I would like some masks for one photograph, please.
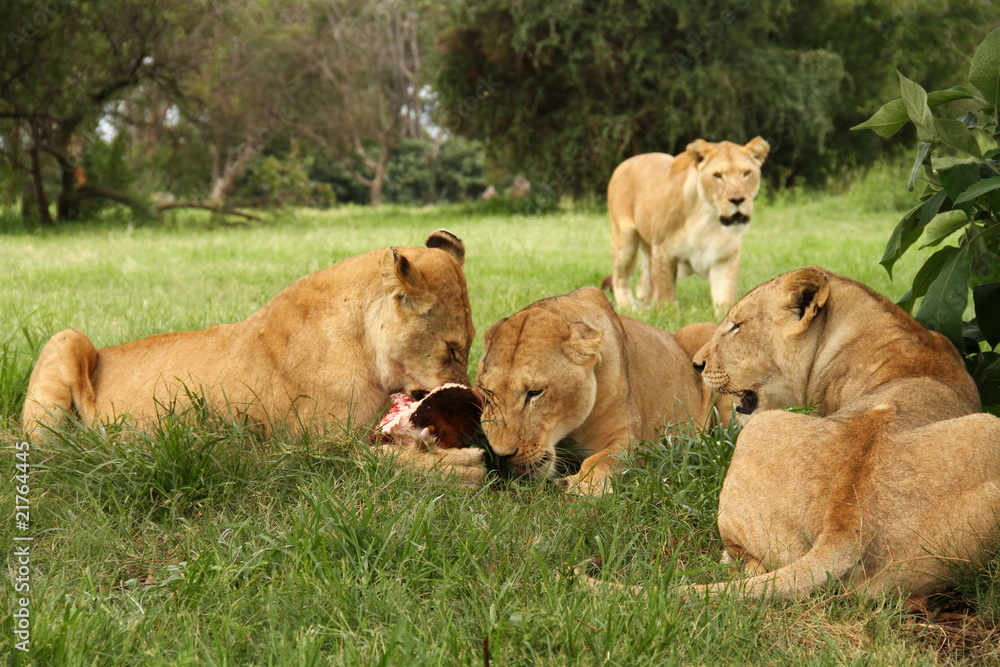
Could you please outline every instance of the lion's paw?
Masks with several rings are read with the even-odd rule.
[[[610,477],[606,475],[602,476],[596,476],[592,473],[582,477],[579,473],[555,480],[556,484],[565,488],[568,493],[581,496],[600,497],[609,493],[613,493]]]
[[[434,471],[457,478],[464,484],[477,488],[481,486],[485,477],[484,449],[478,448],[429,449],[413,446],[384,445],[373,448],[377,456],[394,456],[397,464],[406,469],[425,471]]]

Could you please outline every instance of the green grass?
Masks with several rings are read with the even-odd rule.
[[[485,640],[494,665],[679,665],[1000,664],[995,632],[1000,616],[1000,566],[964,576],[960,594],[979,610],[970,628],[946,630],[905,613],[897,601],[870,602],[828,593],[785,605],[723,599],[708,605],[684,603],[668,591],[671,582],[724,578],[714,521],[717,498],[736,432],[675,438],[670,447],[648,444],[611,495],[598,500],[578,500],[547,485],[512,482],[469,492],[430,477],[400,471],[368,454],[365,433],[264,437],[211,416],[175,416],[150,435],[116,423],[101,431],[69,430],[48,445],[32,447],[32,661],[38,664],[243,664],[482,665]],[[253,227],[225,227],[191,214],[159,228],[116,220],[68,226],[51,233],[15,229],[3,237],[5,278],[0,285],[0,421],[9,483],[0,488],[0,504],[13,507],[13,441],[30,365],[47,336],[70,325],[86,332],[99,347],[169,330],[195,329],[246,317],[292,280],[348,256],[379,246],[420,244],[438,226],[457,232],[467,243],[467,272],[477,331],[472,363],[477,362],[487,325],[540,298],[599,283],[610,267],[607,220],[599,210],[572,209],[535,217],[481,214],[467,207],[282,212]],[[902,261],[892,283],[877,263],[900,205],[861,185],[840,196],[786,195],[762,202],[744,247],[741,291],[792,268],[815,263],[860,280],[895,298],[904,292],[919,260]],[[680,308],[648,311],[639,316],[666,329],[713,318],[706,281],[689,277],[679,283]],[[614,590],[595,595],[570,584],[564,576],[575,562],[600,555],[614,580],[648,585],[645,597]],[[13,593],[0,595],[0,658],[21,659],[11,647]]]

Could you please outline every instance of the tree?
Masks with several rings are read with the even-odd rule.
[[[816,2],[707,0],[696,3],[665,3],[658,0],[567,0],[526,3],[519,0],[451,0],[439,39],[433,77],[441,102],[440,121],[460,135],[485,141],[493,159],[512,171],[527,171],[536,185],[556,193],[577,194],[603,192],[613,167],[625,157],[647,151],[677,152],[696,137],[745,141],[759,133],[774,146],[766,170],[785,183],[801,180],[819,182],[842,167],[874,159],[871,139],[840,134],[859,121],[862,108],[885,93],[888,78],[872,73],[872,62],[914,62],[919,72],[936,76],[961,62],[960,45],[983,33],[991,18],[989,4],[950,0],[884,2],[873,0],[820,0]],[[922,28],[933,15],[950,28],[933,32]],[[921,34],[918,50],[913,46],[915,31]],[[931,56],[907,56],[908,49]]]
[[[237,180],[263,152],[266,145],[273,137],[286,131],[299,113],[296,102],[313,69],[303,45],[309,29],[309,9],[298,2],[277,0],[270,2],[236,2],[219,5],[196,36],[205,55],[182,81],[176,99],[185,120],[195,128],[209,151],[211,171],[206,205],[215,209],[223,205]]]
[[[96,140],[92,132],[100,116],[110,111],[126,92],[146,80],[168,84],[177,73],[183,71],[193,54],[185,37],[206,15],[205,3],[192,0],[170,0],[154,3],[126,0],[48,2],[40,4],[26,0],[11,0],[0,5],[0,24],[9,27],[0,44],[0,128],[7,137],[4,154],[12,171],[28,175],[38,214],[43,224],[52,224],[44,178],[51,162],[58,168],[57,218],[61,220],[76,219],[81,199],[90,196],[122,196],[87,182],[80,168],[80,159],[88,141]]]
[[[393,152],[404,137],[419,138],[422,134],[423,103],[420,98],[422,79],[422,40],[420,17],[407,3],[400,0],[385,2],[355,2],[351,0],[332,0],[314,3],[315,30],[309,43],[309,59],[315,68],[308,102],[310,110],[297,124],[298,129],[329,153],[340,158],[357,180],[369,189],[370,204],[382,204],[388,165]]]

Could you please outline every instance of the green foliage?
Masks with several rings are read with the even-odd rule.
[[[457,133],[485,141],[492,158],[512,172],[524,172],[533,183],[576,195],[603,192],[614,166],[629,155],[651,151],[677,152],[695,137],[744,142],[759,134],[773,145],[764,173],[780,183],[817,182],[884,155],[875,138],[843,132],[860,120],[859,113],[886,95],[890,72],[873,75],[871,62],[892,63],[937,83],[961,63],[960,46],[976,44],[992,17],[987,5],[956,0],[885,2],[881,0],[793,2],[787,0],[681,3],[578,0],[525,3],[518,0],[454,0],[441,36],[434,81],[440,100],[437,120]]]
[[[485,175],[485,158],[481,143],[460,137],[449,137],[436,146],[434,141],[427,138],[403,140],[393,153],[387,167],[385,194],[386,201],[398,204],[423,204],[439,202],[459,202],[474,199],[488,187]]]
[[[901,98],[886,103],[869,120],[854,129],[870,129],[883,136],[892,136],[909,122],[915,126],[919,143],[910,181],[911,189],[921,169],[927,182],[919,201],[899,222],[888,241],[881,262],[890,275],[898,259],[923,237],[921,248],[934,247],[957,235],[958,246],[946,246],[929,256],[914,278],[912,286],[898,303],[910,312],[919,300],[916,316],[925,326],[945,334],[966,356],[966,364],[978,384],[986,409],[1000,413],[1000,122],[1000,28],[990,33],[973,54],[968,78],[974,89],[959,87],[930,92],[901,74],[899,78]],[[957,119],[941,118],[930,109],[951,101],[971,99],[977,104],[978,113],[968,112]],[[964,322],[971,292],[974,318]],[[934,152],[950,153],[946,157]],[[984,145],[997,146],[984,150]]]
[[[435,179],[438,201],[458,202],[477,198],[489,185],[486,177],[485,152],[480,142],[468,140],[460,136],[450,137],[443,142],[434,164]]]
[[[313,157],[302,155],[294,146],[286,156],[268,155],[254,163],[243,180],[233,194],[235,200],[259,207],[311,206],[325,208],[337,201],[334,191],[330,184],[311,181],[310,174],[313,163]]]
[[[429,137],[404,139],[392,152],[387,164],[384,199],[388,203],[409,205],[445,202],[462,202],[476,199],[488,186],[485,164],[485,153],[481,143],[460,137],[447,137],[438,146]],[[351,169],[367,176],[372,175],[357,157],[348,158],[351,170],[344,162],[321,154],[309,155],[309,178],[319,184],[325,184],[332,188],[338,203],[369,203],[369,192],[352,173]]]

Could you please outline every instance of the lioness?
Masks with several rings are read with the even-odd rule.
[[[147,425],[166,410],[185,405],[191,394],[203,396],[212,409],[236,411],[268,427],[284,421],[291,426],[372,422],[394,392],[422,393],[446,382],[467,382],[467,357],[475,333],[463,270],[465,249],[460,239],[446,230],[434,231],[426,241],[427,248],[390,248],[371,251],[299,279],[244,321],[199,331],[162,334],[99,350],[81,332],[71,329],[55,334],[44,347],[32,373],[23,414],[23,426],[29,434],[59,425],[72,410],[87,422],[114,420],[123,415]]]
[[[675,284],[677,276],[696,274],[709,279],[713,304],[718,312],[724,312],[735,302],[739,270],[741,243],[753,212],[754,200],[760,185],[760,169],[770,150],[768,142],[758,136],[744,146],[725,141],[713,144],[700,138],[687,146],[685,152],[675,157],[661,153],[641,154],[628,159],[615,169],[608,186],[608,208],[610,217],[614,270],[611,282],[618,307],[634,306],[630,281],[639,254],[643,269],[637,291],[638,300],[645,305],[651,298],[659,302],[676,303]]]
[[[737,303],[693,360],[709,388],[739,397],[738,412],[752,416],[740,434],[719,500],[718,524],[727,557],[741,560],[750,576],[739,584],[746,595],[792,598],[834,579],[871,596],[892,590],[914,598],[944,589],[954,564],[977,564],[1000,545],[1000,419],[982,412],[977,390],[953,345],[942,335],[929,331],[894,304],[863,285],[814,266],[785,274],[755,289]],[[781,407],[817,405],[813,415],[789,413]],[[726,584],[716,584],[694,590],[717,592]]]
[[[596,288],[583,288],[564,296],[540,300],[517,313],[492,325],[486,334],[475,387],[484,401],[482,426],[491,448],[515,473],[547,478],[556,472],[556,445],[568,439],[584,458],[579,472],[562,480],[574,491],[586,494],[602,494],[607,488],[608,477],[618,465],[613,455],[623,452],[629,444],[656,436],[658,431],[692,419],[703,424],[709,417],[712,396],[691,366],[691,357],[669,333],[616,314],[604,294]],[[714,325],[705,323],[688,327],[677,335],[694,351],[714,332]]]

